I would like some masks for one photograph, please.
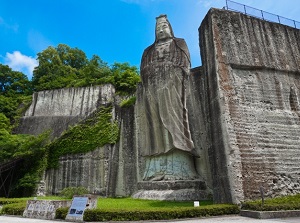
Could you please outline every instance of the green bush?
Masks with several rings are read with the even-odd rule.
[[[168,208],[161,208],[151,209],[121,210],[90,209],[86,210],[84,214],[84,221],[90,222],[91,221],[130,221],[153,220],[163,220],[185,218],[189,218],[209,216],[223,215],[234,214],[239,214],[239,209],[237,205],[221,204],[219,205],[212,205],[201,207],[190,207]]]
[[[271,204],[267,204],[261,205],[261,203],[254,203],[248,202],[242,204],[242,209],[247,210],[264,211],[272,211],[289,210],[300,210],[300,203],[293,203],[293,202],[289,204],[274,204],[276,203]]]
[[[16,203],[21,203],[25,202],[26,203],[28,199],[29,198],[0,198],[0,205],[4,205]]]
[[[69,207],[61,207],[63,208],[58,208],[56,211],[55,215],[55,219],[60,219],[64,220],[66,217],[68,213]]]
[[[289,210],[300,210],[300,194],[295,194],[297,195],[292,195],[267,199],[264,201],[264,205],[262,205],[262,201],[261,200],[249,201],[243,203],[242,205],[242,209],[246,210],[265,211],[270,211]]]
[[[121,100],[120,107],[130,107],[130,106],[135,104],[136,100],[136,96],[133,96],[129,98],[122,101]]]
[[[61,191],[60,196],[62,197],[69,198],[69,199],[73,198],[74,195],[82,195],[87,194],[90,192],[84,187],[68,187],[66,188],[65,188]]]
[[[14,203],[12,203],[4,205],[1,211],[1,214],[12,215],[23,215],[23,213],[26,207],[26,201],[22,201],[24,202]]]

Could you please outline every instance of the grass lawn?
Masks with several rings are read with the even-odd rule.
[[[219,204],[215,205],[210,201],[200,201],[200,207],[194,207],[194,201],[184,202],[170,201],[145,200],[129,198],[98,198],[97,207],[96,209],[89,209],[85,211],[84,217],[84,221],[118,221],[133,220],[137,221],[142,220],[161,220],[166,219],[189,218],[207,216],[211,216],[229,214],[235,214],[239,213],[239,209],[237,205],[233,205]],[[10,199],[4,198],[0,198],[0,202],[3,206],[0,214],[19,215],[21,216],[26,206],[26,201],[34,198],[32,197],[29,198],[14,198]],[[68,212],[68,207],[56,209],[56,219],[65,219]],[[41,200],[45,199],[50,200],[66,200],[62,197],[50,196],[52,197],[38,197],[37,199]]]
[[[97,208],[101,209],[110,210],[142,210],[146,209],[148,210],[161,208],[168,209],[187,207],[193,207],[194,205],[193,201],[186,202],[166,201],[151,200],[147,200],[128,198],[98,198]],[[213,201],[200,201],[200,206],[211,205]]]

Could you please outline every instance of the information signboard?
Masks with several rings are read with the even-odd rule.
[[[74,197],[72,201],[72,203],[67,216],[66,219],[67,220],[83,220],[83,215],[86,208],[88,204],[88,197]]]

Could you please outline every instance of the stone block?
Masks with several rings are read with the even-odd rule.
[[[27,203],[25,211],[23,213],[23,217],[32,218],[44,219],[48,219],[52,220],[55,219],[55,213],[57,209],[63,207],[67,207],[71,205],[71,202],[69,201],[49,200],[28,200]]]

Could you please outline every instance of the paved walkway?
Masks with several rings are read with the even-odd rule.
[[[256,219],[239,216],[222,216],[220,217],[199,218],[193,219],[176,220],[164,221],[144,221],[142,222],[155,223],[221,223],[219,222],[226,223],[300,223],[300,217],[294,218],[272,219]],[[0,223],[67,223],[67,221],[50,220],[32,219],[19,217],[9,216],[0,216]],[[137,221],[133,222],[126,222],[129,223],[137,223]],[[118,223],[122,223],[120,222],[115,222]]]

